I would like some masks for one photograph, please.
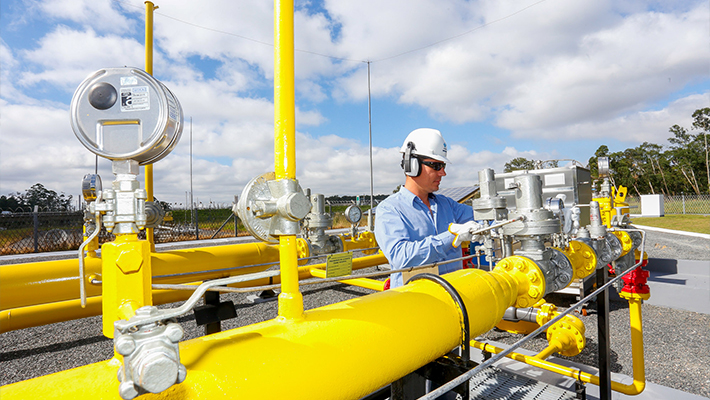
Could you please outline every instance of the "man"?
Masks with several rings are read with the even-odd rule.
[[[472,240],[471,232],[480,229],[481,225],[473,221],[473,211],[471,207],[456,202],[448,197],[434,194],[439,188],[442,177],[446,176],[447,146],[440,132],[434,129],[423,128],[412,131],[406,138],[400,151],[403,155],[402,165],[406,178],[404,186],[377,206],[375,225],[375,234],[377,241],[393,269],[400,269],[443,261],[461,257],[460,243]],[[439,265],[439,274],[451,272],[462,268],[462,261]],[[402,273],[392,274],[390,288],[404,285]]]

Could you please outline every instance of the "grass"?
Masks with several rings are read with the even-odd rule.
[[[696,215],[671,214],[663,217],[634,217],[631,222],[635,224],[681,231],[694,232],[706,234],[710,234],[710,216]]]

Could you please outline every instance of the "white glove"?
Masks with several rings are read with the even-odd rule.
[[[463,242],[480,241],[483,236],[471,234],[485,227],[481,224],[474,221],[470,221],[463,224],[458,224],[454,223],[450,224],[448,230],[456,236],[453,242],[453,247],[459,247]]]

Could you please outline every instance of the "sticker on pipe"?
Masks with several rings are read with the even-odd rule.
[[[342,253],[328,254],[326,261],[326,278],[346,276],[352,274],[352,261],[353,255],[352,251]]]
[[[120,91],[121,95],[121,111],[126,112],[148,110],[150,109],[150,101],[149,86],[137,86],[135,87],[121,87]]]

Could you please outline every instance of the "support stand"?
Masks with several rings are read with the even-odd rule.
[[[600,393],[600,400],[611,400],[611,382],[610,359],[609,314],[609,301],[608,288],[597,296],[598,344],[599,342],[599,369],[600,383],[599,387]],[[597,287],[601,287],[606,284],[608,277],[608,269],[605,264],[604,266],[596,269],[596,281]]]

